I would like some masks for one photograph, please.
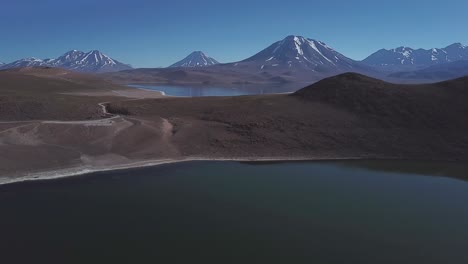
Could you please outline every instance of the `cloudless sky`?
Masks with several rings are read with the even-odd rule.
[[[416,48],[444,47],[455,42],[468,43],[467,0],[423,1],[400,0],[384,1],[358,0],[297,1],[213,0],[125,0],[0,0],[0,61],[9,62],[25,57],[54,58],[72,49],[87,51],[97,49],[114,58],[137,67],[154,67],[167,66],[183,58],[193,51],[200,49],[221,62],[230,62],[245,59],[288,35],[300,35],[322,41],[350,58],[359,60],[382,48],[405,46]]]

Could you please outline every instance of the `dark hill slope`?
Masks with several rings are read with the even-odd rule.
[[[433,84],[415,85],[408,85],[394,84],[353,73],[348,73],[325,79],[317,83],[302,89],[291,95],[306,100],[330,104],[338,108],[344,109],[383,124],[390,127],[396,125],[415,128],[453,129],[468,128],[467,116],[468,118],[468,106],[466,102],[468,98],[468,77]]]

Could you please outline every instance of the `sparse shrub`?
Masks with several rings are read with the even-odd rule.
[[[106,108],[109,113],[119,115],[130,115],[130,111],[126,107],[113,105],[107,105]]]

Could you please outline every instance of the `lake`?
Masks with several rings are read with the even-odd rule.
[[[192,86],[162,85],[140,84],[135,84],[127,86],[131,87],[136,88],[141,88],[149,90],[154,90],[164,92],[165,95],[172,96],[197,97],[206,96],[229,96],[252,95],[261,94],[284,93],[288,93],[296,91],[299,87],[285,86],[277,86],[273,85],[265,86],[241,85],[234,87],[196,86],[197,85]]]
[[[0,258],[3,263],[281,263],[436,263],[468,264],[468,182],[456,178],[467,179],[468,165],[458,163],[374,161],[251,163],[198,161],[163,165],[156,167],[97,173],[64,179],[20,183],[0,186]]]

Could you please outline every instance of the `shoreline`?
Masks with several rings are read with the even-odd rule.
[[[321,158],[303,157],[287,158],[289,157],[265,158],[222,158],[192,157],[194,158],[172,159],[166,159],[143,161],[131,163],[123,165],[116,165],[105,168],[93,167],[86,166],[86,165],[68,168],[46,171],[29,173],[23,176],[9,178],[7,177],[0,177],[0,186],[11,184],[35,181],[43,181],[59,179],[85,175],[100,172],[117,171],[129,169],[136,169],[141,168],[156,167],[160,165],[196,161],[222,161],[245,162],[294,162],[335,161],[358,160],[373,159],[375,158],[357,157],[331,158],[327,157]],[[391,160],[391,157],[381,159]]]
[[[159,93],[162,95],[160,96],[167,97],[171,95],[167,95],[164,91],[156,90],[148,89],[140,87],[136,87],[128,85],[124,85],[127,87],[134,89],[141,89],[139,90],[154,92]]]
[[[284,92],[267,93],[257,94],[252,94],[232,95],[215,95],[195,96],[171,95],[166,94],[164,91],[146,88],[140,87],[135,87],[138,86],[146,86],[143,84],[128,84],[124,86],[134,89],[139,89],[144,91],[148,91],[160,93],[162,97],[183,98],[205,97],[231,97],[246,96],[267,95],[285,95],[292,94],[296,91]],[[212,87],[206,86],[206,87],[215,89],[220,87]],[[187,85],[187,89],[192,87]],[[237,88],[235,87],[227,87],[230,88]],[[205,87],[203,86],[198,86],[201,87]],[[170,84],[167,85],[170,86]],[[147,84],[150,85],[152,84]],[[158,85],[153,85],[156,86]],[[173,85],[176,86],[178,85]]]
[[[6,185],[34,181],[44,181],[53,180],[85,175],[102,172],[107,172],[154,167],[167,164],[173,164],[187,162],[200,161],[251,162],[265,163],[272,162],[311,162],[344,161],[374,160],[389,161],[429,161],[463,163],[465,162],[459,160],[427,159],[410,159],[398,157],[334,157],[267,157],[223,158],[195,157],[189,157],[191,158],[171,159],[163,159],[143,161],[138,161],[122,165],[117,165],[105,167],[91,167],[86,165],[74,167],[53,170],[29,173],[23,176],[11,178],[5,177],[0,177],[0,187]]]

